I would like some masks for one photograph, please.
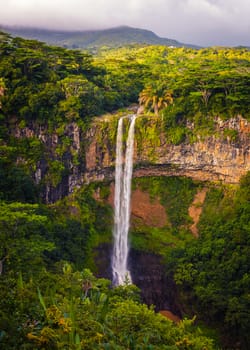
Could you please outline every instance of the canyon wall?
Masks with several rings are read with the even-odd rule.
[[[143,116],[139,116],[136,121],[135,136],[134,167],[133,177],[154,176],[184,176],[203,181],[220,181],[234,184],[239,182],[240,177],[250,170],[250,123],[240,116],[224,121],[219,118],[215,119],[215,126],[214,133],[201,136],[194,131],[194,124],[186,125],[195,136],[191,143],[189,139],[177,145],[169,142],[167,135],[168,131],[163,128],[161,118]],[[49,131],[46,127],[36,126],[27,126],[23,128],[14,128],[14,136],[18,138],[30,138],[35,137],[39,139],[44,148],[44,153],[36,163],[32,170],[34,179],[42,187],[42,195],[44,202],[51,203],[73,192],[75,188],[79,187],[83,184],[95,181],[110,181],[114,178],[117,117],[96,118],[87,131],[83,131],[77,123],[70,123],[61,130]],[[226,135],[225,131],[234,132],[234,138]],[[58,163],[62,164],[60,172],[57,168]]]
[[[250,170],[250,123],[246,120],[239,116],[226,121],[216,118],[214,134],[201,135],[195,134],[194,125],[186,125],[195,136],[191,141],[187,139],[179,144],[174,144],[168,141],[168,130],[163,128],[161,119],[153,117],[139,116],[136,122],[135,135],[134,166],[134,177],[153,176],[185,176],[201,181],[219,181],[227,183],[237,184],[241,176]],[[44,151],[33,168],[33,176],[36,183],[41,186],[43,199],[47,203],[51,203],[71,193],[77,188],[84,184],[96,181],[103,181],[114,182],[117,117],[96,118],[88,130],[82,130],[77,123],[70,123],[62,129],[49,131],[46,127],[31,125],[21,128],[15,127],[13,137],[27,139],[37,138],[44,147]],[[142,299],[148,304],[155,304],[157,310],[170,310],[178,316],[182,316],[182,307],[179,303],[174,282],[165,276],[165,268],[160,255],[133,248],[130,253],[129,264],[134,283],[142,290]],[[132,192],[132,207],[131,228],[133,229],[136,223],[141,222],[150,227],[162,227],[170,225],[165,209],[156,198],[153,202],[148,193],[141,191],[137,188]],[[95,247],[95,263],[99,276],[111,278],[110,259],[112,246],[109,242]],[[190,225],[190,234],[198,236],[197,224],[202,209],[200,205],[206,194],[205,186],[196,195],[189,209],[189,215],[193,221]],[[111,185],[109,203],[113,204],[113,185]],[[52,171],[54,161],[55,166],[63,164],[63,172],[56,168]],[[26,162],[21,157],[17,162]]]
[[[131,248],[129,256],[129,267],[133,282],[141,291],[141,295],[142,301],[149,305],[154,305],[156,311],[163,310],[170,310],[174,315],[182,316],[182,307],[178,300],[177,295],[176,286],[172,279],[166,276],[165,267],[161,257],[155,254],[141,251]],[[112,274],[109,257],[111,256],[112,248],[110,244],[101,244],[95,250],[95,263],[98,271],[97,276],[107,278],[112,280]]]
[[[158,130],[155,139],[151,137],[151,142],[147,137],[147,127],[152,129],[152,124],[157,123],[156,130],[160,123],[155,119],[150,118],[144,128],[146,137],[140,141],[140,148],[138,145],[138,139],[136,135],[134,158],[135,169],[133,175],[134,177],[151,176],[187,176],[196,180],[207,181],[222,181],[226,183],[238,183],[241,176],[250,170],[250,123],[239,116],[224,122],[218,118],[216,121],[216,132],[212,135],[204,137],[197,136],[197,140],[191,143],[186,142],[176,145],[168,143],[166,138],[167,130],[163,132]],[[86,166],[84,174],[84,181],[88,182],[108,179],[112,179],[114,175],[114,147],[108,147],[108,142],[103,134],[101,143],[97,143],[99,129],[97,124],[87,134],[88,142],[88,146],[86,150]],[[235,130],[237,133],[237,139],[233,141],[229,136],[225,136],[224,130]]]

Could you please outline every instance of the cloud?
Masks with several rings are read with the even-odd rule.
[[[6,0],[0,4],[0,24],[46,27],[56,29],[99,29],[112,27],[120,25],[128,25],[152,30],[161,36],[202,45],[227,45],[250,44],[250,27],[249,23],[250,7],[250,0],[143,0],[129,0],[123,1],[113,0],[11,0]]]

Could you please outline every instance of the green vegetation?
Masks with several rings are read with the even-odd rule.
[[[250,230],[249,221],[250,210],[249,201],[250,175],[249,173],[242,179],[240,188],[236,191],[229,188],[212,187],[207,197],[199,225],[200,239],[191,242],[187,242],[184,248],[173,250],[168,257],[169,265],[174,273],[175,279],[189,314],[196,313],[206,323],[218,327],[226,348],[236,348],[232,344],[238,343],[240,349],[247,349],[250,343],[249,332],[249,271],[250,267],[248,257],[250,252],[249,247]]]
[[[165,256],[167,252],[177,247],[183,247],[186,241],[193,241],[193,238],[189,230],[190,220],[191,220],[188,214],[188,209],[191,203],[199,185],[194,183],[191,179],[186,178],[166,177],[151,177],[149,178],[137,178],[133,180],[134,188],[139,188],[143,191],[148,193],[152,199],[157,198],[166,210],[167,222],[164,227],[150,227],[138,221],[131,233],[132,235],[132,239],[131,243],[134,248],[145,251],[151,252]]]
[[[139,99],[140,106],[146,107],[145,108],[145,109],[151,111],[149,110],[153,109],[155,115],[158,116],[159,114],[159,110],[164,108],[173,103],[173,100],[171,92],[166,90],[164,86],[162,84],[158,86],[159,85],[152,84],[151,86],[147,86],[145,89],[140,92]]]
[[[137,46],[108,50],[101,50],[95,58],[88,53],[77,50],[68,50],[57,47],[51,47],[37,41],[11,37],[1,32],[0,39],[0,117],[1,123],[0,140],[1,154],[5,160],[0,175],[7,179],[7,184],[13,183],[12,177],[18,167],[20,187],[29,182],[34,187],[31,201],[48,186],[56,189],[71,172],[70,162],[81,170],[84,163],[84,135],[93,117],[127,107],[132,103],[140,103],[145,106],[150,118],[156,115],[160,116],[159,127],[156,134],[152,127],[147,128],[148,135],[143,135],[138,126],[139,149],[143,147],[142,143],[147,142],[149,147],[149,155],[154,161],[154,150],[160,140],[159,133],[165,131],[168,142],[177,145],[183,142],[196,142],[198,135],[202,138],[216,134],[214,118],[219,116],[223,120],[240,114],[247,119],[250,118],[248,98],[250,93],[249,88],[250,54],[247,49],[214,48],[197,50],[186,48],[175,48],[163,46]],[[76,124],[81,140],[81,149],[77,149],[68,127],[72,123]],[[34,185],[34,175],[38,162],[42,162],[44,171],[39,186]],[[115,122],[111,129],[102,130],[112,135],[104,148],[115,148]],[[224,138],[234,142],[238,140],[236,131],[229,129],[224,131]]]
[[[148,109],[146,114],[137,119],[136,136],[138,151],[145,151],[153,163],[155,155],[154,151],[160,144],[160,135],[165,132],[168,143],[194,142],[199,138],[216,135],[215,118],[227,120],[238,115],[250,119],[249,95],[250,91],[250,52],[246,49],[213,48],[198,50],[160,46],[136,46],[111,50],[102,50],[93,58],[89,53],[48,46],[37,41],[11,37],[1,32],[0,37],[0,304],[0,345],[5,349],[213,349],[217,346],[201,334],[196,322],[184,320],[177,326],[158,315],[151,308],[139,303],[138,294],[134,286],[110,288],[108,281],[95,278],[87,268],[98,273],[94,253],[102,244],[110,244],[112,237],[112,209],[107,203],[109,184],[83,186],[71,196],[49,205],[41,204],[45,199],[51,203],[54,199],[45,197],[51,188],[64,196],[63,185],[74,172],[85,173],[84,149],[87,145],[85,135],[93,118],[100,129],[98,145],[103,152],[115,149],[117,116],[112,113],[139,101]],[[178,299],[184,312],[191,320],[195,314],[198,321],[219,332],[225,349],[248,349],[250,345],[249,333],[249,231],[249,173],[237,188],[210,184],[199,225],[200,238],[194,239],[189,230],[191,221],[187,211],[200,184],[184,178],[155,178],[134,180],[134,186],[148,192],[151,198],[157,198],[166,210],[167,222],[164,227],[149,227],[140,222],[133,228],[131,243],[134,248],[159,254],[164,257],[167,273],[174,278],[178,287]],[[223,130],[223,138],[232,142],[239,142],[239,133],[229,127]]]
[[[100,52],[96,59],[97,63],[105,66],[107,71],[106,80],[110,75],[109,82],[119,91],[129,90],[133,85],[133,91],[149,116],[160,115],[169,143],[179,144],[185,141],[190,142],[196,141],[198,135],[202,138],[216,134],[215,118],[219,117],[224,120],[240,115],[249,120],[250,114],[248,99],[249,94],[250,64],[250,53],[248,49],[240,48],[215,48],[195,50],[184,48],[169,48],[161,46],[152,46],[142,47],[138,46]],[[230,140],[235,141],[236,135],[231,135]],[[122,86],[117,82],[122,81]]]
[[[100,60],[105,64],[107,68],[113,70],[126,62],[133,63],[134,67],[140,65],[141,76],[140,78],[145,88],[157,89],[158,91],[163,87],[162,91],[169,91],[173,100],[176,116],[192,120],[197,113],[201,113],[204,118],[219,116],[227,119],[239,113],[249,119],[249,108],[248,104],[250,61],[250,55],[249,50],[242,48],[213,48],[196,50],[184,48],[169,48],[161,46],[149,46],[147,47],[124,48],[117,50],[104,51],[100,56]],[[164,114],[168,114],[168,108]]]
[[[164,257],[167,273],[174,278],[178,288],[179,298],[183,304],[187,317],[198,315],[198,321],[218,330],[220,338],[226,349],[237,349],[237,343],[240,349],[247,349],[250,343],[249,332],[249,272],[250,268],[248,258],[250,252],[249,243],[250,231],[249,222],[250,208],[249,203],[250,173],[241,179],[240,187],[205,184],[209,187],[199,223],[199,238],[195,239],[189,230],[190,220],[188,209],[193,199],[195,194],[202,184],[193,182],[186,178],[140,178],[134,179],[134,188],[139,188],[143,191],[149,193],[152,199],[158,198],[160,202],[166,209],[167,221],[165,227],[148,227],[143,221],[135,219],[133,224],[131,242],[132,247],[141,250],[160,254]]]
[[[151,116],[147,117],[142,116],[137,118],[135,128],[135,137],[137,146],[138,154],[141,154],[142,152],[146,153],[148,158],[153,162],[155,158],[155,152],[156,148],[160,146],[160,138],[162,130],[162,124],[160,119]]]
[[[110,289],[110,281],[102,279],[96,279],[88,269],[80,271],[74,271],[69,263],[64,262],[55,266],[54,273],[44,270],[37,275],[35,281],[33,279],[27,280],[20,272],[17,281],[1,277],[1,302],[1,315],[0,324],[1,345],[6,349],[90,349],[156,349],[183,349],[187,348],[196,350],[205,349],[210,350],[214,349],[212,340],[202,335],[201,331],[193,326],[192,321],[184,320],[177,325],[160,315],[155,313],[153,309],[139,303],[137,287],[130,285]],[[11,293],[7,301],[4,293],[9,286]]]
[[[24,120],[28,123],[35,120],[41,123],[52,121],[55,126],[64,121],[75,121],[80,118],[86,122],[88,117],[103,112],[109,94],[104,86],[103,77],[105,73],[103,69],[93,64],[93,59],[89,54],[78,51],[68,51],[64,49],[56,47],[50,47],[36,41],[30,41],[19,38],[12,39],[7,35],[2,35],[0,43],[0,72],[2,93],[1,100],[2,113],[6,116],[17,119],[17,121]]]
[[[5,242],[1,249],[1,271],[0,279],[2,296],[1,301],[1,341],[6,349],[29,348],[62,349],[66,346],[82,349],[101,348],[124,348],[128,346],[161,349],[165,346],[181,349],[188,344],[190,349],[215,349],[216,347],[193,326],[186,321],[177,327],[136,301],[138,296],[129,287],[107,290],[109,282],[95,279],[91,273],[81,269],[87,266],[94,268],[93,249],[103,242],[109,241],[111,236],[111,210],[103,202],[109,194],[105,185],[95,184],[85,188],[74,198],[65,199],[49,208],[32,204],[1,203],[1,242]],[[200,222],[200,239],[194,239],[188,230],[189,223],[188,209],[199,186],[187,178],[142,178],[134,180],[134,186],[149,193],[152,199],[157,197],[166,209],[168,220],[167,226],[160,229],[143,226],[132,232],[132,243],[136,248],[160,254],[165,257],[167,271],[174,276],[179,289],[180,296],[188,316],[198,315],[198,320],[218,329],[225,344],[235,344],[240,342],[242,350],[249,345],[248,298],[249,283],[247,276],[249,269],[247,259],[249,247],[248,239],[249,229],[249,175],[242,179],[241,186],[237,191],[233,188],[210,187]],[[96,190],[99,194],[99,201],[94,200],[93,195]],[[71,262],[76,267],[71,267],[67,262]]]
[[[168,177],[164,177],[156,178],[152,178],[138,179],[134,180],[146,191],[146,189],[153,198],[159,196],[161,204],[165,207],[169,218],[170,224],[174,227],[185,225],[189,223],[188,211],[188,207],[189,207],[197,190],[198,185],[194,183],[191,179],[187,178]]]
[[[96,184],[82,189],[77,196],[65,199],[50,207],[34,204],[7,203],[1,202],[0,219],[1,258],[0,285],[0,338],[1,346],[6,349],[114,349],[186,349],[214,349],[213,341],[202,334],[201,330],[194,325],[194,320],[183,320],[177,325],[158,314],[152,308],[140,303],[139,292],[135,286],[129,285],[110,289],[110,281],[96,278],[86,267],[93,263],[90,259],[92,248],[109,237],[111,228],[107,229],[111,215],[106,205],[100,201],[107,198],[108,193],[104,186]],[[100,200],[94,200],[93,193],[99,188]]]

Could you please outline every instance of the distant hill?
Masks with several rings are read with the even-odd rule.
[[[1,29],[9,33],[13,36],[18,36],[29,39],[34,39],[45,42],[52,45],[62,46],[68,48],[93,49],[103,47],[108,47],[113,48],[127,45],[138,44],[161,45],[180,47],[200,48],[198,46],[182,43],[172,39],[165,38],[161,38],[151,31],[143,29],[129,27],[127,26],[122,26],[114,28],[102,30],[80,31],[71,31],[53,30],[22,27],[0,26]]]

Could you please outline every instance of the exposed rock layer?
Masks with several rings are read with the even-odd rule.
[[[202,212],[202,206],[205,200],[207,191],[207,188],[204,187],[204,188],[200,190],[196,193],[195,197],[191,206],[190,206],[188,211],[189,215],[193,221],[193,223],[190,227],[191,233],[192,231],[193,236],[197,238],[199,235],[197,225],[199,221],[200,216]]]
[[[241,117],[237,117],[224,122],[217,118],[217,126],[216,135],[206,137],[202,139],[197,136],[197,141],[191,144],[185,142],[178,145],[168,144],[163,134],[161,134],[159,142],[156,146],[145,147],[139,150],[135,142],[135,149],[134,158],[135,168],[133,176],[137,177],[148,176],[187,176],[196,180],[207,181],[222,181],[228,183],[238,183],[241,176],[250,170],[250,147],[249,143],[250,123]],[[113,157],[114,149],[107,149],[103,154],[101,147],[96,142],[98,131],[96,127],[94,132],[91,136],[88,148],[86,152],[86,167],[84,177],[86,182],[96,181],[113,178],[114,156]],[[226,129],[234,130],[238,132],[237,141],[231,141],[229,137],[224,137],[223,131]]]
[[[174,145],[167,142],[166,133],[158,131],[160,124],[159,119],[140,116],[137,118],[144,118],[143,130],[135,130],[134,177],[153,176],[185,176],[202,181],[220,181],[228,183],[238,183],[241,176],[250,170],[250,148],[249,144],[250,123],[239,116],[224,122],[217,117],[216,122],[216,129],[214,135],[201,138],[196,134],[196,141],[192,143],[184,142],[178,145]],[[45,150],[44,156],[37,163],[34,173],[34,180],[39,184],[43,184],[43,200],[49,204],[73,192],[75,188],[85,183],[96,181],[114,180],[115,156],[115,142],[116,124],[113,120],[98,118],[85,134],[76,123],[69,123],[62,132],[50,131],[44,126],[31,125],[22,129],[16,127],[13,135],[18,138],[25,138],[37,137],[43,145]],[[61,162],[64,168],[62,172],[60,181],[56,184],[51,181],[50,170],[50,163],[56,160]],[[235,142],[229,138],[225,136],[224,130],[233,130],[238,134]],[[151,143],[152,129],[155,134],[153,136],[155,141]],[[151,127],[151,135],[147,134],[147,127]],[[192,129],[193,125],[187,126]],[[66,144],[64,139],[68,140]]]
[[[168,222],[166,211],[164,207],[157,198],[151,199],[149,193],[141,190],[140,188],[135,188],[137,189],[132,190],[131,197],[131,213],[132,219],[131,221],[133,226],[136,226],[136,223],[142,223],[147,226],[154,227],[164,227]],[[114,205],[114,183],[111,183],[110,188],[110,195],[108,199],[109,204],[112,206]],[[94,198],[98,199],[96,193]]]
[[[169,144],[166,140],[165,134],[161,132],[157,142],[149,144],[146,136],[139,146],[139,138],[135,143],[134,161],[135,167],[133,175],[138,177],[147,176],[187,176],[200,181],[221,181],[229,183],[238,183],[241,176],[250,170],[250,148],[249,143],[250,123],[240,117],[224,122],[217,118],[217,126],[216,135],[201,138],[197,137],[197,141],[192,143],[184,142],[179,145]],[[93,123],[93,126],[84,134],[76,123],[70,123],[61,134],[55,131],[49,133],[45,127],[31,126],[22,129],[16,128],[14,133],[17,138],[25,138],[38,137],[45,149],[44,155],[37,163],[34,172],[34,178],[37,183],[44,185],[43,196],[44,201],[48,203],[53,202],[71,193],[75,188],[92,181],[114,180],[115,150],[115,143],[106,130],[115,126],[108,120],[100,120]],[[160,257],[152,254],[131,250],[129,262],[133,280],[142,290],[143,300],[150,304],[155,304],[158,310],[170,310],[175,314],[181,316],[180,308],[177,304],[175,287],[173,281],[167,279],[164,273],[164,269]],[[161,211],[160,205],[157,201],[150,203],[149,199],[145,193],[134,192],[132,200],[132,215],[145,221],[152,220],[146,224],[152,226],[156,225],[163,226],[167,221],[166,214],[161,215],[161,220],[152,214]],[[102,276],[111,278],[110,263],[111,245],[97,247],[96,262],[97,269]],[[56,184],[50,181],[50,162],[56,160],[63,163],[65,170],[62,174],[60,182]],[[224,129],[234,130],[238,133],[236,141],[231,141],[229,137],[225,137]],[[66,148],[63,140],[66,136],[69,141]],[[151,124],[157,122],[156,118],[150,121]],[[146,213],[147,209],[151,212],[151,217]],[[142,207],[136,205],[140,201]],[[142,206],[146,203],[148,208]]]

